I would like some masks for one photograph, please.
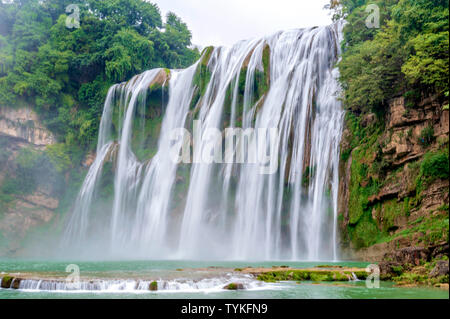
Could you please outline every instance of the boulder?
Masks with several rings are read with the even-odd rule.
[[[158,289],[158,283],[156,281],[152,281],[149,286],[149,290],[152,291],[157,291]]]
[[[11,284],[14,278],[15,277],[7,276],[3,276],[1,279],[1,288],[6,288],[6,289],[11,287]]]
[[[421,247],[408,247],[404,248],[394,252],[394,260],[402,264],[411,264],[416,266],[420,265],[420,260],[428,261],[429,257],[429,251],[427,248]]]
[[[371,125],[375,123],[376,121],[376,114],[372,113],[368,113],[370,114],[367,114],[362,117],[361,124],[364,127],[366,127]]]
[[[224,289],[231,290],[238,290],[245,289],[243,284],[241,283],[231,283],[222,288]]]
[[[447,260],[440,260],[439,262],[438,260],[435,266],[430,273],[430,277],[437,277],[447,275],[449,274],[449,261]]]
[[[380,278],[383,280],[390,279],[393,277],[399,276],[403,271],[402,265],[398,262],[383,261],[378,264],[380,271]]]

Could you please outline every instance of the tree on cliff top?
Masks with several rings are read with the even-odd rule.
[[[371,111],[384,108],[388,100],[395,96],[402,95],[420,97],[436,94],[443,97],[448,88],[449,60],[449,0],[380,0],[376,1],[360,0],[333,0],[330,4],[331,8],[335,10],[335,19],[345,18],[347,22],[344,28],[343,55],[339,66],[344,93],[345,103],[347,107],[356,111]],[[380,28],[368,28],[365,23],[369,13],[365,11],[369,4],[376,4],[380,10]]]
[[[12,106],[23,103],[35,107],[47,126],[56,133],[60,140],[73,146],[92,147],[95,141],[104,100],[108,88],[111,84],[127,80],[134,75],[154,67],[183,68],[193,63],[199,56],[198,50],[190,49],[191,41],[191,33],[185,24],[174,13],[169,13],[164,24],[159,9],[155,4],[142,0],[81,0],[77,2],[80,20],[79,28],[69,28],[66,23],[67,18],[75,13],[73,9],[66,13],[66,7],[73,2],[69,0],[15,0],[12,4],[0,3],[0,105]]]

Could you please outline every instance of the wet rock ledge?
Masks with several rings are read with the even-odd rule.
[[[323,265],[312,268],[296,269],[285,266],[269,268],[255,268],[249,267],[241,269],[236,267],[235,271],[251,274],[259,280],[266,282],[289,281],[342,281],[361,280],[365,280],[370,273],[364,268],[352,268],[332,265],[332,266]]]

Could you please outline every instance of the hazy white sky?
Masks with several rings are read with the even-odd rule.
[[[169,11],[173,11],[186,22],[193,35],[192,43],[203,47],[209,45],[231,45],[240,40],[268,35],[281,30],[331,24],[331,16],[327,10],[323,9],[328,0],[150,0],[158,5],[163,16]]]

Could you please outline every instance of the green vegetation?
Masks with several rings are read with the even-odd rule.
[[[431,151],[425,154],[420,166],[420,171],[418,176],[416,180],[416,191],[419,196],[423,189],[424,190],[426,186],[438,178],[443,179],[449,179],[449,156],[448,147],[444,149],[436,152]]]
[[[266,45],[263,50],[262,60],[263,64],[264,72],[264,78],[266,79],[267,83],[268,84],[269,84],[270,70],[270,47],[267,45]]]
[[[449,55],[449,31],[448,27],[449,11],[449,0],[375,0],[340,0],[331,2],[330,7],[335,10],[334,19],[339,19],[345,15],[348,22],[344,28],[343,54],[339,67],[341,75],[341,81],[345,91],[344,99],[346,107],[354,111],[363,112],[381,110],[385,108],[388,100],[395,96],[402,95],[408,93],[410,97],[418,97],[438,94],[442,96],[448,91]],[[365,22],[369,14],[365,10],[369,4],[376,4],[380,10],[380,28],[367,28]]]
[[[56,146],[45,151],[36,151],[30,148],[24,148],[19,150],[16,160],[14,169],[8,170],[4,180],[0,188],[0,203],[6,204],[14,199],[13,195],[19,195],[23,196],[32,193],[38,185],[47,188],[56,196],[61,195],[65,183],[63,173],[66,173],[71,166],[67,154],[54,152],[57,150],[58,144],[53,146]],[[63,158],[58,158],[59,155]]]
[[[439,260],[448,260],[448,256],[442,256],[444,257],[434,259],[430,261],[425,261],[421,260],[420,266],[413,266],[409,264],[404,265],[404,267],[399,266],[397,267],[392,267],[395,273],[395,275],[386,279],[392,279],[398,285],[430,285],[438,287],[442,284],[449,284],[449,275],[444,275],[433,277],[428,276],[436,265]]]
[[[394,241],[402,238],[413,239],[413,237],[417,237],[420,244],[429,245],[442,241],[448,241],[449,231],[449,227],[448,208],[447,210],[443,210],[438,214],[433,214],[429,216],[422,216],[409,223],[410,228],[405,229],[395,234],[383,237],[379,237],[377,243]]]
[[[71,158],[70,150],[67,148],[66,144],[55,144],[53,145],[48,145],[46,148],[46,153],[50,161],[53,165],[57,172],[61,173],[66,172],[70,169],[73,164]]]
[[[351,176],[349,187],[349,201],[348,206],[349,222],[347,227],[347,231],[350,239],[356,247],[365,247],[374,243],[378,237],[379,231],[376,222],[372,217],[372,212],[373,206],[369,205],[369,197],[376,195],[381,187],[385,172],[389,165],[382,159],[381,150],[380,138],[384,129],[383,121],[378,121],[373,125],[364,127],[361,123],[361,118],[350,112],[347,112],[345,121],[352,137],[349,148],[343,152],[347,152],[346,159],[352,154],[352,161],[350,169]]]
[[[138,159],[143,162],[148,160],[156,154],[159,135],[160,130],[163,117],[163,110],[166,107],[168,98],[168,86],[163,87],[159,84],[154,84],[149,89],[145,97],[145,103],[136,109],[137,118],[133,122],[133,129],[131,139],[132,150]],[[114,124],[115,128],[119,128],[118,113],[116,110],[116,115],[114,119]],[[119,129],[115,129],[116,133]]]
[[[204,95],[207,87],[211,78],[211,72],[208,67],[208,64],[210,60],[212,52],[214,51],[214,47],[210,46],[204,49],[202,53],[202,58],[200,62],[193,81],[196,86],[198,90],[197,95],[198,95],[197,99],[192,100],[197,100]]]
[[[12,153],[8,149],[8,141],[0,138],[0,163],[6,175],[0,187],[0,214],[12,207],[16,198],[30,194],[39,188],[49,189],[52,195],[60,200],[60,213],[65,212],[72,204],[86,172],[81,167],[86,154],[95,150],[99,123],[107,90],[114,83],[128,80],[134,75],[151,68],[182,68],[192,64],[200,57],[197,49],[191,49],[191,34],[185,23],[173,13],[168,13],[164,24],[159,9],[156,5],[144,0],[81,0],[75,3],[79,9],[79,27],[69,27],[66,22],[74,13],[66,13],[66,7],[74,2],[67,0],[15,0],[10,3],[0,3],[0,106],[10,107],[27,106],[37,112],[42,123],[56,136],[58,143],[47,147],[43,150],[22,149],[14,162],[8,161]],[[148,91],[147,102],[148,109],[144,110],[142,116],[145,121],[138,121],[133,129],[132,148],[141,150],[135,153],[139,159],[146,160],[154,154],[162,115],[162,100],[167,88],[155,87]],[[107,198],[112,190],[110,178],[104,178],[105,187],[99,195]],[[118,118],[116,109],[113,117]]]
[[[379,232],[375,222],[369,213],[364,213],[361,219],[354,225],[348,227],[348,232],[352,241],[356,248],[365,247],[369,246],[375,242]]]
[[[267,44],[263,49],[262,56],[262,63],[263,71],[257,68],[251,76],[253,95],[249,97],[248,105],[244,105],[244,96],[248,73],[248,61],[245,59],[238,75],[231,80],[227,87],[224,103],[224,114],[225,112],[224,126],[231,126],[231,118],[233,101],[236,105],[234,127],[242,127],[242,115],[245,107],[249,107],[262,100],[263,96],[269,90],[270,74],[270,49]],[[212,74],[208,66],[214,47],[206,47],[202,53],[202,58],[198,66],[193,82],[196,88],[191,102],[190,109],[194,109],[200,100],[204,96],[208,84],[211,79]],[[193,113],[193,119],[199,113],[197,108]],[[262,103],[256,105],[257,109]],[[236,95],[234,95],[236,87],[237,87]]]
[[[65,212],[65,209],[72,205],[73,197],[78,193],[78,188],[81,184],[84,174],[81,170],[77,169],[82,159],[83,154],[78,148],[71,148],[66,144],[62,143],[50,145],[41,150],[30,147],[21,148],[16,152],[11,151],[8,145],[8,137],[0,137],[0,154],[6,154],[5,159],[12,157],[14,161],[4,161],[0,168],[4,174],[4,178],[0,186],[0,214],[9,210],[14,207],[16,199],[25,197],[30,194],[39,189],[50,196],[61,199],[61,212]],[[70,183],[67,182],[67,176],[70,176]]]
[[[449,177],[449,158],[448,147],[446,150],[437,152],[430,152],[425,155],[420,168],[420,175],[426,177],[446,179],[450,178]]]
[[[229,290],[235,290],[244,289],[244,286],[240,283],[231,283],[222,288],[224,289]]]
[[[395,230],[394,222],[397,217],[403,216],[407,216],[409,213],[409,198],[407,197],[400,201],[396,200],[398,199],[389,200],[383,203],[383,208],[384,210],[382,226],[385,232],[389,232]]]
[[[262,60],[263,68],[263,72],[256,70],[254,87],[255,93],[254,101],[258,101],[268,90],[270,85],[270,48],[267,44],[263,49]]]
[[[305,169],[305,170],[302,175],[302,186],[304,187],[308,187],[309,184],[311,179],[314,177],[315,173],[315,166],[311,168],[312,167],[307,166]]]
[[[354,157],[352,161],[348,210],[349,214],[349,223],[347,229],[350,239],[357,248],[370,246],[375,243],[388,242],[400,238],[407,238],[411,239],[419,234],[419,241],[425,244],[432,244],[441,240],[448,240],[448,205],[444,204],[437,210],[444,213],[420,217],[416,220],[409,223],[409,228],[393,235],[390,233],[396,230],[395,220],[400,217],[408,217],[412,208],[420,204],[422,190],[437,178],[447,179],[449,175],[449,164],[448,149],[426,153],[422,161],[410,164],[408,169],[413,172],[417,171],[415,185],[413,181],[413,190],[416,194],[415,197],[405,197],[401,200],[397,199],[384,200],[382,204],[378,202],[369,203],[369,197],[377,193],[382,184],[373,176],[369,176],[369,170],[364,162],[367,157],[366,153],[361,157],[361,149],[357,148],[353,153]],[[397,178],[394,171],[389,178]],[[375,216],[383,216],[378,220],[373,218]],[[383,182],[389,182],[386,178]]]
[[[351,113],[347,113],[346,120],[347,126],[351,132],[352,136],[351,144],[349,150],[352,154],[351,175],[352,176],[349,187],[350,191],[349,208],[350,224],[356,224],[368,207],[368,198],[377,193],[381,185],[379,178],[382,174],[386,164],[381,162],[379,154],[380,149],[379,138],[382,132],[383,128],[380,124],[368,127],[363,127],[360,123],[360,119]],[[375,165],[376,169],[372,169]],[[371,160],[375,157],[374,161]]]
[[[321,270],[299,269],[289,269],[285,270],[282,270],[265,272],[258,274],[257,279],[262,281],[269,282],[284,281],[288,280],[297,281],[349,281],[352,277],[352,272],[345,270]],[[353,272],[359,279],[367,279],[368,274],[364,269]]]

